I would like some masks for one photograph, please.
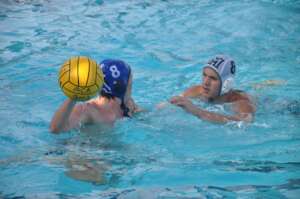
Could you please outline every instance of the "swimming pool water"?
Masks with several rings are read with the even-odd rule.
[[[169,198],[298,198],[300,194],[300,79],[300,1],[273,1],[269,0],[241,1],[193,0],[189,1],[147,0],[140,1],[100,0],[66,1],[52,0],[2,0],[0,4],[0,174],[0,198]],[[53,113],[66,98],[60,90],[57,81],[58,68],[68,57],[83,54],[99,61],[106,58],[118,58],[130,63],[134,74],[133,95],[138,104],[148,110],[133,118],[120,120],[111,131],[103,132],[93,131],[88,133],[75,131],[60,135],[51,135],[48,128]],[[171,105],[161,110],[154,108],[157,104],[168,99],[201,80],[201,67],[210,57],[221,53],[228,54],[236,60],[237,68],[236,87],[246,91],[256,98],[257,106],[255,121],[251,124],[235,123],[220,125],[202,121]],[[75,179],[72,168],[79,172],[82,165],[91,165],[96,171],[91,171],[93,176],[99,175],[102,181],[96,183]],[[227,106],[209,105],[200,102],[195,102],[209,110],[228,113]],[[257,84],[275,79],[272,84],[261,86]]]

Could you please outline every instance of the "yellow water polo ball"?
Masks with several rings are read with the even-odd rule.
[[[69,59],[61,66],[58,79],[60,87],[65,95],[71,99],[79,101],[84,101],[89,99],[95,96],[102,88],[104,80],[104,76],[96,61],[84,56],[77,56]]]

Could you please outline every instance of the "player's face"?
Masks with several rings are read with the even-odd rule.
[[[204,68],[202,76],[202,84],[204,91],[204,96],[209,98],[213,98],[219,95],[220,91],[221,82],[218,75],[213,69],[209,68]]]

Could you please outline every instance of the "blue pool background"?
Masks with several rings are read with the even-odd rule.
[[[158,1],[85,0],[81,1],[35,0],[1,0],[0,5],[0,173],[0,197],[9,198],[19,197],[34,198],[234,198],[297,198],[300,194],[300,98],[300,1],[273,1],[269,0],[243,1],[194,0]],[[130,63],[134,72],[133,95],[138,104],[148,110],[132,119],[120,120],[111,132],[96,132],[92,135],[76,132],[60,135],[51,135],[48,128],[53,113],[65,98],[57,83],[57,76],[60,65],[68,58],[77,55],[87,55],[99,61],[105,58],[118,58]],[[257,111],[255,120],[252,124],[232,123],[223,126],[202,121],[187,114],[179,108],[170,105],[161,110],[155,109],[155,105],[179,93],[191,85],[200,83],[201,67],[211,56],[220,53],[230,54],[236,61],[237,67],[236,87],[252,94],[257,100]],[[109,165],[105,173],[107,183],[97,184],[77,180],[67,177],[65,161],[72,156],[90,161],[99,160]],[[257,88],[253,85],[268,80],[280,80],[281,84]],[[196,102],[207,109],[225,113],[224,106],[211,106]]]

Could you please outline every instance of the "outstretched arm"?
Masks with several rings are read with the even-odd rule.
[[[237,113],[233,115],[224,115],[207,111],[198,107],[193,104],[192,103],[188,98],[180,96],[176,96],[172,98],[171,97],[170,103],[174,104],[183,108],[184,109],[188,112],[200,118],[208,121],[224,123],[231,121],[242,121],[251,122],[253,119],[253,113],[254,111],[250,104],[247,103],[250,103],[245,100],[246,101],[241,101],[235,104],[234,105],[234,111]]]
[[[53,133],[60,133],[60,132],[69,130],[73,128],[77,125],[78,125],[81,120],[83,116],[83,109],[84,109],[83,105],[79,105],[75,103],[77,102],[68,98],[60,107],[56,112],[53,117],[50,126],[50,131]]]
[[[183,97],[187,97],[194,98],[201,96],[201,91],[202,87],[199,85],[195,85],[197,86],[193,86],[189,88],[179,95],[179,96]],[[157,105],[156,106],[157,109],[161,109],[165,107],[170,103],[166,102],[162,102]],[[170,101],[169,101],[169,102],[173,103]]]

